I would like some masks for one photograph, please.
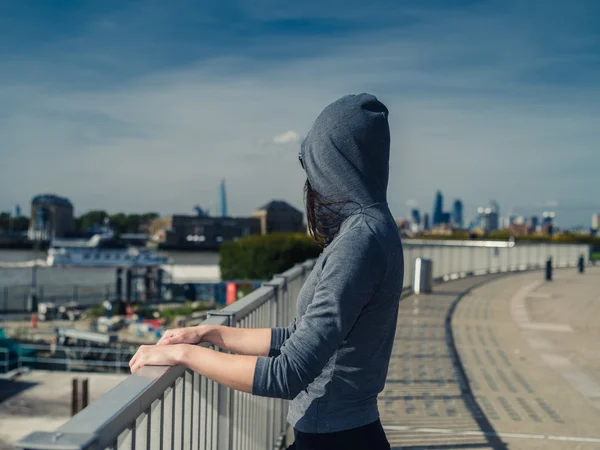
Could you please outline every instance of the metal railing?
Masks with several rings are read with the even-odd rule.
[[[197,448],[204,450],[279,449],[284,445],[287,428],[286,418],[288,404],[286,400],[257,397],[227,388],[181,367],[144,367],[74,417],[55,432],[35,432],[16,444],[18,448],[31,449],[177,449]],[[511,242],[449,241],[413,241],[404,242],[405,269],[404,278],[408,285],[413,278],[413,260],[418,257],[432,258],[434,267],[434,277],[443,280],[487,273],[541,268],[551,256],[555,267],[575,266],[581,254],[588,261],[589,249],[586,245],[570,244],[515,244]],[[291,269],[235,303],[210,315],[205,323],[241,327],[264,327],[287,326],[294,319],[296,298],[314,263],[309,261]]]
[[[75,416],[53,433],[34,432],[16,445],[23,448],[78,448],[83,449],[160,448],[229,449],[280,448],[285,440],[288,400],[257,397],[227,388],[182,367],[144,367]],[[272,327],[289,325],[295,314],[295,302],[299,292],[314,263],[309,261],[294,267],[228,307],[210,314],[204,323],[240,327]]]
[[[114,288],[112,284],[88,285],[67,285],[63,286],[51,285],[37,285],[34,290],[37,296],[38,303],[50,302],[59,306],[74,303],[81,307],[92,307],[112,298],[114,295]],[[31,285],[0,286],[0,313],[19,313],[29,311],[29,298],[33,289]]]
[[[69,371],[93,371],[105,373],[129,373],[129,361],[135,353],[137,346],[132,346],[128,349],[124,349],[104,347],[59,345],[51,343],[36,344],[19,342],[14,344],[12,348],[0,348],[0,374],[6,373],[15,368],[28,367],[34,370]]]
[[[501,241],[449,240],[434,241],[430,240],[407,240],[403,242],[405,263],[404,268],[405,288],[414,279],[414,262],[416,258],[427,258],[433,260],[433,278],[439,280],[449,280],[471,275],[536,269],[544,267],[549,257],[554,267],[575,267],[579,258],[583,255],[586,266],[589,262],[590,248],[587,244],[518,243]]]

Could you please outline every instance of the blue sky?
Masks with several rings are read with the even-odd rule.
[[[299,142],[323,107],[345,93],[370,92],[378,96],[391,110],[392,150],[389,202],[394,215],[407,216],[411,204],[431,212],[435,190],[442,189],[449,205],[456,196],[464,199],[467,218],[492,198],[500,204],[502,213],[531,215],[553,208],[561,225],[590,224],[591,213],[600,211],[599,181],[600,102],[600,3],[595,1],[337,1],[322,2],[244,1],[58,1],[0,2],[0,210],[9,210],[17,203],[25,207],[36,193],[52,192],[71,198],[78,214],[100,208],[111,212],[156,210],[164,214],[190,212],[196,203],[216,211],[219,180],[226,178],[231,214],[243,215],[272,198],[282,198],[301,208],[303,176],[296,159]]]

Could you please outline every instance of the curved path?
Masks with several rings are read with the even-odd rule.
[[[600,449],[600,324],[595,323],[600,314],[600,270],[591,267],[583,276],[570,269],[555,272],[555,282],[545,283],[541,272],[469,278],[436,286],[434,294],[407,297],[402,300],[397,333],[386,387],[380,398],[381,418],[393,448],[432,449]]]

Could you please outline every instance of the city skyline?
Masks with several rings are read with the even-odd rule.
[[[156,209],[140,210],[113,210],[101,206],[97,206],[87,209],[77,208],[77,205],[73,205],[76,212],[76,216],[80,216],[92,211],[104,210],[109,214],[116,214],[121,213],[130,214],[153,212],[157,212],[162,216],[177,214],[199,214],[199,208],[202,213],[215,217],[222,216],[223,207],[227,208],[227,200],[224,196],[225,180],[221,180],[218,186],[218,191],[216,195],[216,200],[201,203],[191,207],[187,210],[161,212]],[[409,211],[405,216],[413,219],[415,211],[419,213],[422,221],[426,215],[434,218],[438,193],[442,194],[441,214],[450,214],[451,221],[456,225],[457,209],[457,203],[459,203],[460,216],[462,220],[458,223],[466,227],[471,220],[476,218],[478,209],[484,207],[481,205],[492,205],[499,206],[494,199],[487,202],[481,202],[471,210],[465,209],[463,199],[458,196],[451,196],[451,206],[448,210],[444,210],[443,200],[444,194],[438,189],[434,198],[434,207],[430,212],[426,207],[422,208],[413,200],[407,204]],[[520,217],[525,219],[540,218],[545,212],[550,211],[555,214],[557,210],[567,210],[572,209],[568,206],[562,207],[556,203],[538,205],[537,209],[521,214],[515,213],[515,207],[507,209],[499,217],[503,218]],[[23,209],[22,204],[13,204],[11,209],[0,209],[0,213],[5,212],[14,216],[17,209],[20,216],[28,216],[28,208]],[[557,225],[564,228],[589,228],[589,221],[569,226],[560,225],[560,214],[554,219]],[[251,206],[249,210],[233,215],[229,217],[238,217],[248,215],[255,208]],[[39,195],[57,195],[53,192],[46,192],[34,195],[32,199]],[[202,205],[206,204],[217,206],[212,211]],[[588,218],[592,220],[599,213],[591,212]],[[304,212],[304,203],[297,208]],[[69,198],[69,195],[60,195],[59,196]],[[396,217],[403,218],[403,214]],[[288,201],[282,198],[281,200]]]
[[[93,209],[112,211],[190,212],[197,203],[216,212],[218,182],[226,177],[230,215],[243,215],[268,198],[281,198],[301,209],[304,175],[297,162],[298,145],[323,107],[345,93],[370,91],[389,107],[392,144],[389,203],[394,216],[405,216],[409,202],[430,212],[431,194],[437,189],[462,199],[465,219],[490,199],[496,199],[507,213],[529,216],[553,209],[559,226],[587,225],[600,204],[594,195],[598,177],[593,162],[600,131],[596,125],[600,112],[600,68],[595,57],[599,41],[593,19],[600,13],[600,5],[589,2],[554,3],[509,1],[405,2],[401,4],[349,2],[274,4],[204,2],[121,2],[46,4],[33,7],[17,1],[0,5],[0,159],[0,211],[11,211],[15,204],[27,205],[33,196],[48,192],[69,197],[80,214]]]

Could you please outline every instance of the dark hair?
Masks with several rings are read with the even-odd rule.
[[[326,247],[333,239],[337,234],[346,216],[342,211],[348,203],[357,203],[344,200],[340,201],[330,201],[325,197],[313,189],[307,178],[304,188],[304,196],[307,219],[308,231],[312,238],[322,247]],[[357,204],[359,209],[361,206]]]

